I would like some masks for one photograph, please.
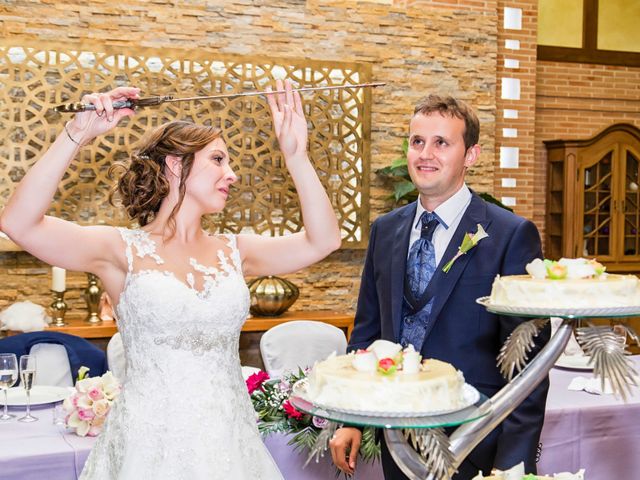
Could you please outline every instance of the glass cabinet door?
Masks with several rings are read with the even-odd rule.
[[[592,258],[603,259],[612,255],[612,206],[613,202],[612,193],[613,180],[612,167],[614,151],[610,150],[595,163],[588,167],[582,168],[583,209],[582,232],[576,232],[582,234],[582,244],[577,256],[582,256]]]
[[[640,203],[639,180],[639,175],[640,165],[638,156],[628,149],[623,149],[624,167],[624,177],[623,222],[622,248],[621,254],[625,259],[630,260],[630,257],[640,257],[640,214],[639,207]]]

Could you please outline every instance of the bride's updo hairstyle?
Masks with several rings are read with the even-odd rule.
[[[141,227],[152,221],[159,210],[162,201],[169,193],[170,185],[165,173],[165,159],[167,155],[174,155],[181,158],[181,172],[179,184],[179,199],[168,219],[171,231],[175,226],[174,218],[181,205],[185,195],[185,184],[192,167],[195,154],[221,135],[220,129],[184,121],[171,121],[155,128],[141,139],[128,162],[118,162],[110,168],[109,175],[120,176],[110,195],[110,203],[116,207],[115,197],[131,219],[135,220]]]

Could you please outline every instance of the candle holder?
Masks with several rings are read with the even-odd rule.
[[[88,283],[83,295],[86,303],[87,304],[88,314],[84,321],[92,324],[101,323],[102,321],[99,315],[100,302],[102,291],[98,283],[98,277],[91,273],[87,273]]]
[[[67,309],[67,305],[64,300],[64,295],[66,291],[58,291],[52,290],[53,297],[53,301],[50,306],[53,318],[53,326],[60,327],[68,325],[64,320],[65,314]]]

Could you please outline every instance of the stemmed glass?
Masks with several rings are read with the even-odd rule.
[[[14,385],[18,377],[18,368],[16,354],[0,354],[0,390],[4,390],[4,395],[5,399],[3,415],[0,416],[0,421],[6,421],[16,416],[8,413],[8,403],[7,390]]]
[[[38,420],[38,418],[31,415],[30,410],[31,403],[30,394],[36,371],[36,357],[29,355],[24,355],[20,357],[20,371],[21,381],[27,395],[27,406],[25,415],[17,420],[21,422],[33,422]]]

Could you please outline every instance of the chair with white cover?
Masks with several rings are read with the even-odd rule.
[[[72,387],[74,379],[71,372],[71,368],[66,349],[63,345],[50,343],[40,343],[32,346],[28,354],[36,358],[36,373],[34,381],[34,385],[40,385],[68,387]]]
[[[267,373],[272,377],[278,377],[288,372],[295,372],[300,368],[312,367],[316,361],[323,360],[334,351],[338,356],[346,353],[347,340],[343,331],[332,325],[318,321],[310,321],[302,320],[282,323],[266,331],[261,338],[260,345],[260,351]]]
[[[72,386],[80,368],[84,366],[89,369],[89,376],[99,376],[104,373],[106,365],[104,352],[100,349],[83,338],[59,332],[45,330],[43,331],[23,333],[0,339],[0,352],[7,353],[13,353],[18,357],[22,355],[33,355],[36,359],[36,375],[33,383],[37,385],[60,386]]]
[[[114,376],[118,379],[121,384],[125,382],[127,368],[124,348],[120,332],[116,332],[108,342],[106,352],[108,368]]]

